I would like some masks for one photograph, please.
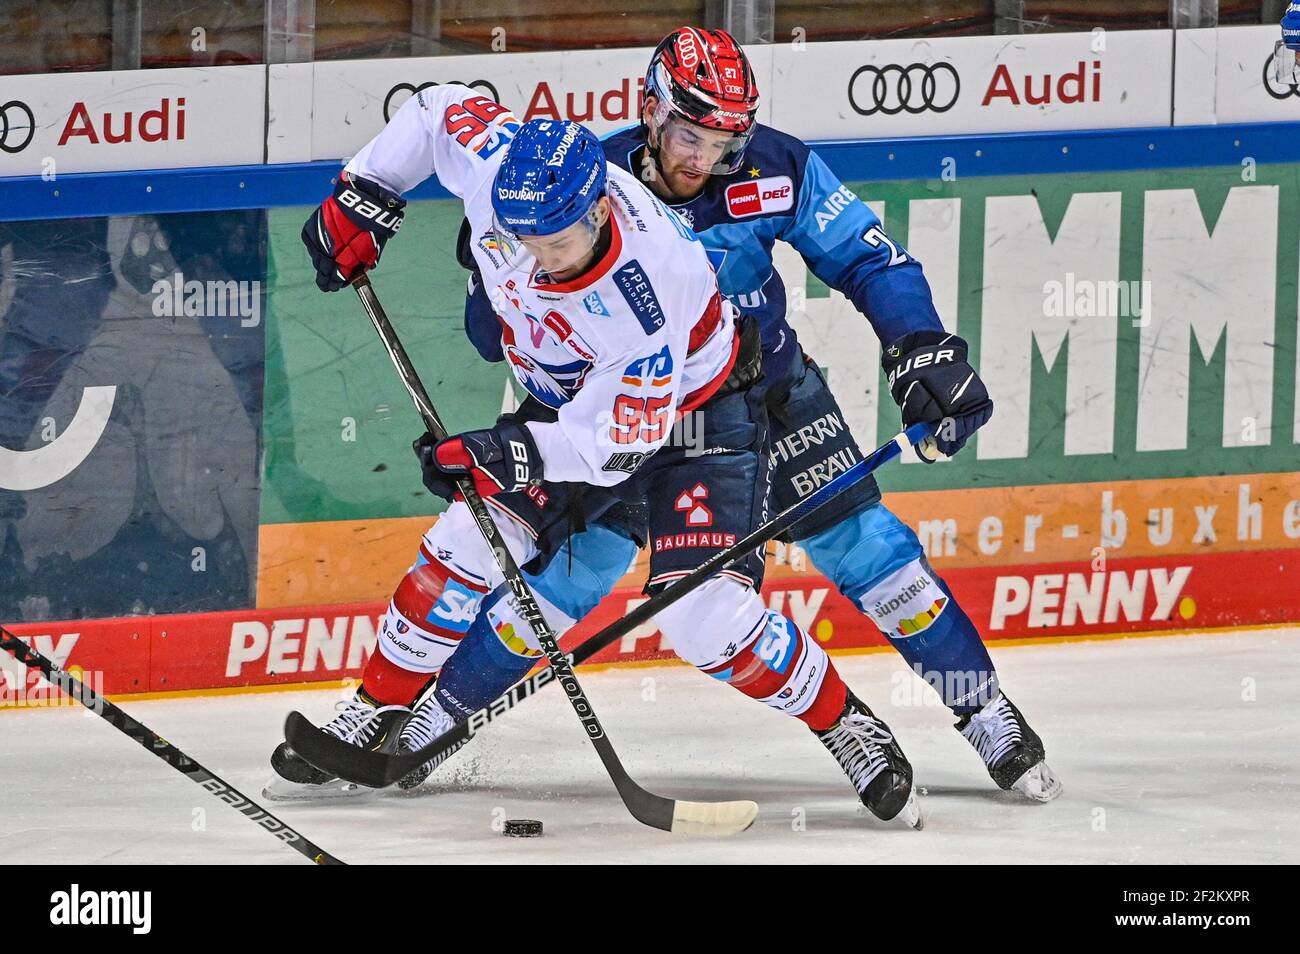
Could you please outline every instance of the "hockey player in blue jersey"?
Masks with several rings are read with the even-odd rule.
[[[883,367],[904,423],[940,421],[937,445],[942,454],[954,455],[992,414],[994,404],[967,358],[967,342],[943,329],[919,263],[885,233],[879,220],[803,142],[754,121],[758,100],[752,69],[739,46],[726,32],[681,28],[660,43],[649,66],[642,122],[604,139],[608,160],[636,174],[699,235],[718,273],[720,290],[743,312],[759,319],[763,344],[764,384],[771,423],[772,509],[784,510],[863,457],[824,378],[786,320],[786,287],[771,263],[776,240],[792,244],[818,278],[856,304],[883,345]],[[919,674],[942,676],[936,687],[997,785],[1042,802],[1057,797],[1062,787],[1046,764],[1043,743],[1006,695],[976,627],[928,563],[916,535],[887,509],[873,480],[847,491],[796,526],[790,536]],[[533,581],[578,619],[596,605],[627,568],[619,558],[627,539],[646,537],[637,515],[619,507],[576,535]],[[428,704],[418,709],[412,726],[431,739],[524,675],[533,660],[510,652],[484,627],[455,665],[444,669]],[[501,361],[500,329],[486,298],[472,277],[466,311],[466,331],[485,358]],[[417,785],[433,766],[403,781]],[[645,542],[658,545],[653,526]],[[882,722],[881,737],[896,742]]]

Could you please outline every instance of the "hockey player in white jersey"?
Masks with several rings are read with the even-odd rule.
[[[528,571],[552,559],[578,522],[593,519],[621,499],[644,501],[651,554],[648,593],[664,588],[759,525],[766,516],[769,464],[764,403],[757,391],[761,346],[754,322],[740,322],[720,292],[703,247],[685,225],[628,172],[606,164],[600,142],[579,124],[542,121],[522,125],[502,106],[457,83],[421,90],[347,166],[335,191],[303,228],[321,289],[334,291],[377,262],[384,243],[400,228],[405,192],[432,175],[464,202],[475,263],[497,314],[509,367],[531,398],[492,427],[434,441],[428,434],[415,443],[429,490],[453,501],[457,477],[470,476],[489,504],[516,559]],[[835,757],[865,805],[881,819],[917,820],[911,768],[885,725],[848,691],[824,650],[791,620],[766,608],[759,596],[764,554],[756,553],[713,577],[656,618],[679,656],[743,693],[805,722]],[[491,627],[501,644],[523,655],[538,652],[532,633],[506,602],[483,606],[503,578],[464,503],[456,500],[424,537],[415,563],[397,586],[359,692],[325,729],[359,745],[390,749],[400,741],[410,708],[453,661],[470,670],[476,661],[454,658],[471,627]],[[591,588],[558,585],[536,592],[547,621],[561,633],[594,607],[575,603],[571,595]],[[271,757],[280,785],[328,786],[332,781],[282,744]],[[695,411],[702,440],[686,447],[669,440],[674,421]],[[637,544],[625,539],[598,552],[630,563]],[[595,573],[571,550],[572,574]],[[422,737],[401,743],[417,749]]]

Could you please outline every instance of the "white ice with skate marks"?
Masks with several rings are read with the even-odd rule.
[[[410,796],[384,792],[361,800],[267,806],[320,845],[348,862],[821,862],[825,863],[1284,862],[1300,851],[1295,792],[1300,780],[1300,629],[992,648],[1008,693],[1041,735],[1066,792],[1052,803],[1038,804],[996,789],[945,709],[915,699],[893,653],[835,657],[846,680],[895,730],[915,768],[925,826],[919,833],[866,816],[834,762],[801,724],[764,708],[685,666],[638,668],[583,674],[582,680],[633,777],[656,792],[692,799],[754,798],[761,813],[750,830],[725,839],[686,838],[644,828],[627,816],[564,698],[553,686],[492,726]],[[301,858],[98,719],[71,710],[0,713],[0,854],[10,863],[303,863]],[[290,707],[319,722],[331,716],[337,689],[125,703],[131,712],[253,798],[270,776],[267,759]],[[518,817],[543,819],[544,837],[512,840],[499,833],[501,820]]]

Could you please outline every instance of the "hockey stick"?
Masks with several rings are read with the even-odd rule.
[[[15,635],[0,627],[0,649],[9,652],[28,668],[37,668],[49,682],[65,694],[75,699],[153,754],[292,848],[318,865],[341,865],[346,864],[307,839],[294,829],[192,759],[179,749],[66,671]]]
[[[672,799],[649,792],[629,776],[578,681],[568,657],[559,647],[558,639],[543,616],[534,597],[470,476],[459,479],[457,486],[499,568],[519,604],[521,613],[535,634],[554,673],[562,685],[628,811],[641,823],[670,832],[693,834],[733,834],[748,828],[757,816],[758,806],[753,801],[699,802]],[[449,436],[367,277],[363,272],[352,284],[386,348],[430,435],[440,440]],[[286,721],[286,739],[292,749],[309,762],[313,761],[312,737],[333,738],[310,724],[300,713],[292,712]]]
[[[908,446],[933,440],[934,424],[922,423],[910,426],[836,478],[727,549],[716,554],[691,573],[575,647],[569,658],[572,665],[579,665],[677,601],[720,570],[762,546],[837,495],[858,484]],[[477,731],[555,679],[552,671],[546,667],[534,673],[418,751],[400,755],[391,755],[362,749],[313,728],[313,765],[345,779],[374,788],[389,786],[429,761],[441,762],[466,743]]]

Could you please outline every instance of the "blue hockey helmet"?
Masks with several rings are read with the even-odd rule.
[[[578,123],[547,120],[532,120],[521,127],[515,135],[495,177],[492,196],[492,204],[498,227],[519,237],[550,235],[561,231],[586,216],[606,188],[606,162],[602,146],[594,134]]]

